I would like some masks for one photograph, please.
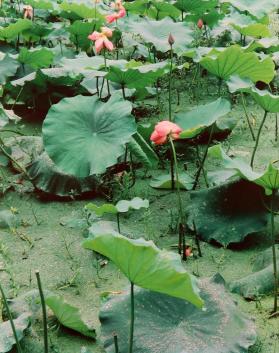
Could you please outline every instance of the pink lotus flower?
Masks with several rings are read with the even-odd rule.
[[[202,19],[199,19],[197,23],[198,28],[201,29],[202,29],[202,28],[204,24]]]
[[[33,7],[29,5],[27,5],[23,7],[23,15],[24,19],[28,19],[32,20],[33,18]]]
[[[118,11],[114,13],[106,16],[106,19],[107,23],[111,23],[118,20],[118,19],[122,18],[126,16],[126,10],[122,4],[122,1],[120,0],[116,0],[115,3],[112,4],[112,7]]]
[[[152,134],[150,138],[151,141],[158,145],[166,143],[168,140],[168,138],[173,138],[171,139],[175,140],[179,139],[179,136],[182,131],[182,129],[176,124],[169,121],[161,121],[156,125],[153,133]]]
[[[114,48],[113,43],[107,38],[111,38],[113,34],[113,31],[107,27],[102,27],[100,32],[95,31],[90,35],[87,38],[95,42],[95,46],[96,52],[98,55],[102,49],[106,49],[110,51],[112,51]]]

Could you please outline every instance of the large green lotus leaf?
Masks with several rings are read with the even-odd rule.
[[[100,185],[96,177],[90,176],[85,178],[81,178],[70,175],[63,172],[58,168],[48,156],[45,152],[42,154],[29,164],[27,170],[30,180],[37,190],[43,191],[45,194],[68,198],[77,197],[89,194],[98,194],[100,191]]]
[[[238,158],[233,159],[228,156],[222,149],[221,145],[216,145],[209,148],[208,155],[209,156],[219,159],[222,163],[222,167],[226,169],[234,172],[231,176],[238,176],[242,178],[258,185],[264,188],[266,195],[270,195],[272,192],[272,190],[277,190],[279,187],[279,169],[274,166],[271,162],[263,173],[254,172],[252,169],[247,163]]]
[[[8,77],[14,76],[16,72],[19,66],[19,65],[18,61],[10,56],[10,55],[7,54],[1,57],[0,55],[0,84],[5,84]]]
[[[25,65],[27,65],[31,67],[36,70],[36,69],[45,68],[49,67],[52,63],[54,58],[54,55],[51,50],[44,48],[36,50],[29,50],[26,48],[22,48],[20,51],[18,58],[19,62]]]
[[[68,98],[64,99],[59,103],[51,107],[43,124],[43,137],[46,150],[48,154],[61,170],[78,177],[86,177],[93,174],[100,174],[105,172],[106,168],[115,164],[125,149],[125,145],[136,131],[136,127],[134,119],[131,113],[132,107],[130,102],[124,100],[118,95],[113,95],[107,103],[103,103],[96,97],[77,96],[73,98]]]
[[[215,123],[216,123],[218,119],[228,114],[231,110],[231,105],[229,101],[223,98],[219,98],[209,104],[201,105],[189,112],[177,114],[175,117],[175,121],[183,130],[179,137],[184,138],[192,138],[196,136],[205,129]]]
[[[0,39],[2,39],[8,41],[15,39],[20,34],[25,30],[31,27],[32,27],[32,21],[25,19],[19,19],[17,22],[13,23],[6,27],[2,28],[0,28]]]
[[[141,66],[137,66],[134,68],[122,68],[118,66],[110,66],[109,72],[105,77],[111,81],[112,81],[129,88],[134,88],[138,89],[147,87],[152,85],[159,78],[169,71],[169,66],[168,62],[161,62],[161,63],[145,65]]]
[[[33,8],[37,9],[46,10],[50,11],[54,9],[54,6],[52,1],[44,0],[25,0],[24,3],[27,4],[31,5]]]
[[[0,322],[0,352],[3,353],[9,352],[13,347],[16,343],[11,326],[10,321]],[[13,320],[16,330],[19,341],[20,340],[24,337],[24,333],[27,329],[30,323],[30,314],[28,313],[23,313],[17,318]]]
[[[97,27],[99,27],[99,23],[97,26],[96,22],[83,22],[79,20],[78,20],[68,27],[68,30],[71,35],[70,36],[70,40],[74,43],[77,48],[82,48],[80,49],[86,50],[92,45],[92,41],[88,39],[88,35],[92,33],[95,29]]]
[[[153,242],[142,239],[130,239],[116,233],[112,234],[104,233],[95,235],[93,239],[87,240],[83,243],[83,247],[87,249],[93,250],[111,259],[115,264],[127,277],[129,281],[140,287],[186,300],[193,304],[199,308],[203,306],[203,302],[199,295],[199,291],[197,286],[196,279],[185,270],[181,262],[180,255],[157,248]]]
[[[247,89],[244,89],[245,92],[249,93],[258,104],[266,111],[272,113],[278,113],[279,111],[279,96],[274,95],[269,92],[270,91],[264,90],[260,90],[255,87],[251,87]]]
[[[225,15],[222,13],[221,13],[214,9],[213,8],[210,12],[200,13],[191,15],[191,14],[186,16],[185,21],[188,22],[192,22],[196,24],[199,20],[200,19],[202,20],[204,24],[205,24],[210,28],[212,29],[218,22],[219,20],[223,19]]]
[[[267,25],[266,25],[259,23],[254,23],[256,24],[251,24],[247,26],[238,26],[237,24],[233,24],[232,27],[238,31],[241,34],[245,36],[249,36],[257,38],[268,37],[272,36],[271,35],[270,31]]]
[[[166,1],[164,1],[152,0],[150,4],[151,4],[151,8],[150,6],[147,13],[148,16],[157,20],[160,20],[166,17],[170,17],[174,19],[177,19],[180,15],[180,11],[172,4]]]
[[[60,323],[64,326],[80,333],[85,336],[95,339],[96,335],[95,329],[88,326],[82,319],[80,314],[79,309],[65,302],[63,298],[58,296],[48,296],[46,299],[46,303],[48,307],[52,310],[54,314],[57,318]]]
[[[139,22],[135,22],[130,26],[132,31],[135,33],[140,34],[144,41],[148,44],[154,45],[157,50],[162,52],[166,52],[170,50],[170,46],[168,42],[168,38],[171,33],[176,41],[173,46],[173,50],[177,53],[184,52],[191,43],[193,39],[192,32],[186,24],[181,22],[174,22],[169,18],[165,18],[160,21],[152,21],[144,19]]]
[[[201,311],[191,304],[183,300],[137,288],[135,292],[135,312],[134,353],[237,353],[247,353],[250,346],[256,342],[256,333],[254,321],[241,312],[236,303],[227,291],[223,278],[219,274],[213,277],[200,280],[201,295],[205,303],[206,311]],[[130,298],[128,291],[119,295],[115,295],[103,304],[100,311],[101,331],[106,353],[114,353],[113,332],[118,335],[119,351],[128,353],[129,322]]]
[[[204,190],[190,192],[190,201],[187,206],[188,220],[189,227],[192,228],[194,223],[197,231],[201,239],[208,242],[214,241],[227,247],[230,243],[238,243],[243,241],[247,235],[259,232],[265,229],[267,224],[268,214],[262,202],[262,191],[260,187],[244,180],[240,180],[224,184]]]
[[[102,217],[103,215],[107,213],[110,214],[117,214],[118,212],[118,211],[115,205],[106,203],[107,204],[103,204],[100,206],[97,205],[92,203],[90,203],[85,206],[85,209],[91,212],[94,212],[98,217]]]
[[[37,23],[33,23],[31,27],[23,31],[22,34],[23,38],[27,41],[31,42],[35,42],[39,41],[43,38],[47,36],[52,32],[53,28],[54,27],[50,26],[42,25]]]
[[[148,170],[156,168],[158,165],[159,159],[157,155],[152,147],[138,131],[137,133],[133,135],[127,146],[128,146],[130,152],[135,156],[137,161],[138,161]]]
[[[274,9],[276,8],[276,1],[272,0],[230,0],[229,2],[235,7],[239,10],[243,12],[247,11],[254,16],[258,18],[261,18],[268,14]],[[227,0],[220,0],[223,2],[228,2]]]
[[[89,7],[82,3],[72,3],[64,1],[60,5],[60,7],[62,11],[60,15],[61,16],[67,18],[71,20],[88,19],[95,18],[95,14],[97,18],[102,19],[105,18],[96,9],[96,13],[95,13],[95,9],[93,6],[93,2],[91,7]]]
[[[243,51],[240,47],[236,46],[232,46],[217,54],[216,52],[213,56],[210,52],[210,54],[200,60],[200,64],[207,70],[211,73],[222,79],[226,80],[233,75],[237,75],[243,78],[248,78],[255,82],[260,81],[268,83],[273,79],[275,73],[274,71],[275,65],[272,59],[268,57],[263,60],[261,60],[257,57],[256,53],[247,53]]]
[[[237,75],[232,75],[226,82],[231,93],[234,93],[238,91],[244,91],[249,88],[254,86],[254,84],[251,80],[246,78],[242,78]]]
[[[134,13],[143,15],[146,14],[147,11],[149,6],[149,0],[134,0],[136,1],[129,2],[125,2],[124,6],[129,13]]]
[[[172,181],[170,175],[171,174],[162,174],[152,179],[150,183],[150,186],[156,189],[165,189],[169,190],[172,189]],[[177,187],[179,184],[180,189],[187,190],[191,190],[193,186],[194,181],[192,177],[184,172],[185,173],[179,175],[179,182],[178,184],[175,177],[174,180],[174,185]]]
[[[189,12],[193,14],[203,14],[209,10],[214,8],[218,5],[218,1],[216,0],[206,0],[208,1],[202,0],[177,0],[174,5],[180,10],[184,12]]]

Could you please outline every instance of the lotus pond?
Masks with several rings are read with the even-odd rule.
[[[279,2],[272,0],[185,0],[163,1],[158,0],[106,1],[2,0],[0,11],[0,353],[273,353],[279,353],[279,219],[278,119],[279,115]]]

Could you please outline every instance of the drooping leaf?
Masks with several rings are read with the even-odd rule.
[[[170,189],[172,188],[172,184],[171,177],[169,174],[162,174],[152,179],[150,183],[150,186],[157,189]],[[194,181],[192,177],[184,172],[185,173],[179,175],[179,183],[180,189],[189,190],[191,190],[193,186]],[[177,187],[177,183],[176,178],[174,178],[175,184],[174,182],[175,187]]]
[[[207,70],[221,79],[228,80],[230,76],[234,75],[238,75],[242,78],[248,78],[255,82],[260,81],[268,83],[273,79],[274,75],[274,64],[273,60],[269,57],[262,60],[258,59],[256,53],[247,53],[243,51],[240,47],[236,46],[232,46],[219,53],[209,54],[200,60],[200,64]]]
[[[94,339],[96,338],[96,334],[95,330],[86,324],[82,319],[80,314],[79,309],[65,302],[63,298],[58,296],[48,296],[46,299],[46,303],[48,307],[52,310],[58,321],[64,326],[78,332],[83,335]]]
[[[215,123],[218,125],[218,119],[228,114],[231,110],[231,105],[229,101],[223,98],[218,98],[217,100],[205,105],[201,105],[189,112],[185,113],[180,113],[175,116],[175,121],[183,130],[179,137],[183,138],[192,138],[196,136],[205,129]]]
[[[25,65],[28,65],[34,69],[46,68],[50,66],[51,65],[53,61],[54,55],[51,51],[45,48],[40,49],[36,50],[29,50],[26,48],[21,48],[18,58],[19,62],[20,62]]]
[[[157,167],[159,159],[157,155],[153,149],[150,144],[148,144],[141,134],[138,131],[137,133],[133,135],[127,146],[132,154],[135,156],[137,161],[141,162],[146,169],[153,169]]]
[[[154,45],[157,50],[162,52],[166,52],[170,50],[170,46],[168,43],[168,38],[171,32],[175,40],[173,47],[174,52],[179,53],[184,52],[191,43],[193,39],[192,32],[189,28],[185,23],[178,22],[174,22],[169,18],[165,18],[160,21],[141,20],[141,22],[134,22],[131,26],[131,30],[136,33],[140,34],[140,35],[148,45],[149,44]]]
[[[93,174],[100,174],[105,172],[106,168],[115,164],[125,149],[125,145],[135,132],[136,128],[134,119],[131,115],[131,105],[128,101],[124,101],[119,95],[113,95],[107,103],[103,103],[96,97],[77,96],[73,98],[68,98],[64,99],[58,104],[52,106],[48,113],[43,125],[43,137],[46,150],[48,154],[61,170],[78,177],[86,177]],[[63,137],[61,140],[61,131],[63,131]]]
[[[190,201],[187,206],[188,220],[188,224],[191,229],[194,229],[193,222],[197,231],[202,240],[209,242],[214,241],[226,246],[232,243],[238,243],[243,241],[247,235],[259,232],[265,229],[267,224],[268,214],[262,202],[262,191],[260,187],[246,181],[238,181],[227,183],[204,190],[190,192]]]
[[[231,176],[238,176],[243,179],[247,180],[260,186],[265,190],[265,195],[271,195],[273,190],[277,190],[279,187],[279,169],[275,167],[274,163],[269,163],[269,164],[264,172],[260,173],[253,171],[250,165],[238,158],[233,159],[228,156],[222,149],[221,145],[216,145],[209,148],[208,155],[209,156],[219,159],[222,163],[222,167],[233,172]]]
[[[200,311],[191,304],[183,300],[137,288],[135,292],[135,325],[133,353],[165,353],[169,352],[176,353],[247,353],[250,346],[254,344],[256,340],[255,322],[240,311],[236,303],[227,291],[223,278],[217,274],[213,278],[200,280],[201,295],[205,303],[206,311]],[[122,294],[114,295],[102,305],[100,315],[102,338],[106,353],[115,353],[112,332],[117,334],[119,346],[123,352],[128,352],[129,320],[130,297],[128,291]]]
[[[7,54],[1,57],[0,55],[0,84],[5,84],[8,78],[14,75],[15,75],[16,72],[19,66],[19,64],[16,59],[13,58],[9,55]]]
[[[155,291],[186,300],[199,307],[203,307],[203,302],[199,296],[195,278],[188,273],[182,265],[181,260],[179,255],[174,253],[158,249],[152,241],[146,241],[143,239],[129,239],[117,233],[111,234],[106,234],[95,234],[93,239],[87,240],[83,243],[83,247],[87,249],[93,250],[111,259],[120,270],[126,275],[130,282],[136,285],[150,290]]]
[[[274,95],[268,91],[266,90],[260,90],[255,87],[251,87],[249,88],[243,89],[243,91],[249,93],[253,98],[256,102],[258,104],[267,112],[274,113],[278,113],[279,111],[279,96]]]
[[[16,343],[11,326],[10,321],[6,321],[1,323],[0,324],[0,352],[3,353],[9,352],[13,347]],[[27,329],[30,323],[30,314],[28,313],[23,313],[17,318],[13,320],[16,330],[18,338],[20,341],[24,337],[24,333]]]

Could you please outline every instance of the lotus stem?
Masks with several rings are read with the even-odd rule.
[[[199,167],[196,175],[192,190],[195,190],[198,184],[201,172],[204,170],[204,166],[207,156],[209,147],[212,140],[214,129],[214,124],[213,124],[210,130],[210,133],[206,148],[206,150],[205,151]]]
[[[115,353],[119,353],[118,340],[117,334],[115,333],[113,333],[114,344],[115,348]]]
[[[274,283],[274,305],[273,312],[276,313],[278,309],[278,288],[279,290],[278,281],[277,261],[276,254],[276,242],[275,233],[274,214],[274,202],[275,192],[276,192],[273,188],[271,198],[270,214],[271,212],[271,229],[272,247],[273,263]]]
[[[174,46],[170,45],[170,64],[169,81],[169,88],[168,86],[169,92],[169,121],[172,121],[172,115],[171,98],[172,81],[173,62],[173,47]]]
[[[249,128],[253,141],[255,141],[256,140],[254,132],[251,124],[247,110],[246,104],[244,96],[244,95],[241,91],[241,98],[242,104],[244,111],[245,115]]]
[[[7,301],[4,291],[0,283],[0,290],[1,294],[4,304],[5,308],[7,312],[8,316],[12,329],[13,333],[16,343],[16,345],[18,353],[22,353],[21,345],[20,344],[17,334],[13,319]]]
[[[134,328],[134,283],[131,282],[130,293],[130,329],[129,346],[129,353],[133,353],[133,346]]]
[[[120,224],[120,216],[118,211],[116,215],[117,219],[117,222],[118,232],[121,233]]]
[[[277,143],[278,139],[278,113],[276,113],[275,116],[275,140]]]
[[[255,156],[258,146],[261,132],[265,122],[268,112],[266,110],[264,113],[264,116],[261,123],[257,134],[256,141],[253,151],[251,159],[250,166],[253,168]]]
[[[48,353],[48,335],[47,320],[47,316],[45,300],[41,282],[39,270],[35,272],[36,275],[37,283],[39,291],[41,301],[43,318],[43,322],[44,340],[44,353]]]

